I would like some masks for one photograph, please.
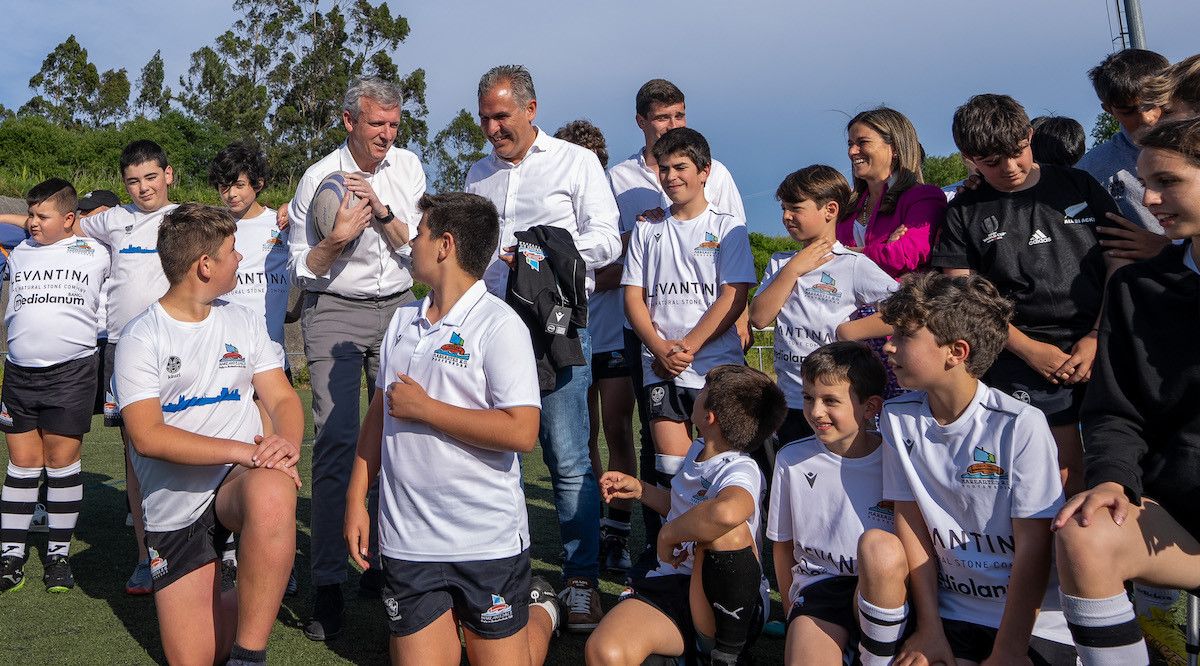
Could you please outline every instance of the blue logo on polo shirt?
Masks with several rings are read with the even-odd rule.
[[[119,254],[157,254],[157,250],[153,248],[146,248],[134,245],[130,245],[118,251]]]
[[[161,409],[165,413],[176,413],[184,411],[192,407],[210,405],[226,401],[231,401],[235,402],[241,400],[240,389],[233,389],[232,391],[227,387],[221,389],[217,396],[199,396],[191,397],[179,396],[175,402],[164,404]]]
[[[434,351],[434,359],[447,363],[461,367],[465,367],[471,356],[464,348],[465,341],[457,331],[453,331],[451,335],[449,342],[443,345],[438,349]]]

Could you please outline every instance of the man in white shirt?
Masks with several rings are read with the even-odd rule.
[[[530,73],[520,65],[494,67],[481,78],[478,91],[480,125],[495,150],[468,171],[466,190],[492,200],[500,214],[501,232],[497,255],[483,276],[489,291],[503,299],[511,264],[515,233],[541,224],[568,229],[588,270],[588,291],[592,288],[594,270],[611,263],[620,253],[617,207],[598,160],[591,151],[548,135],[533,124],[538,106]],[[539,438],[552,480],[565,555],[563,597],[568,607],[567,629],[588,632],[598,624],[602,613],[597,592],[600,498],[588,451],[587,389],[591,382],[591,370],[588,364],[558,369],[557,388],[543,395]],[[585,328],[578,331],[584,359],[591,359],[590,338]]]
[[[362,78],[353,83],[345,97],[342,119],[348,134],[346,143],[307,169],[289,206],[291,267],[305,294],[301,320],[312,390],[315,433],[312,468],[312,580],[316,587],[313,615],[304,632],[312,640],[329,640],[341,631],[343,603],[340,586],[347,578],[347,550],[342,537],[346,490],[355,453],[360,413],[360,386],[365,369],[367,386],[374,386],[379,365],[379,343],[397,306],[412,301],[407,245],[419,216],[415,204],[425,190],[425,176],[417,156],[394,145],[401,115],[402,96],[396,86],[378,79]],[[320,239],[308,219],[308,209],[318,185],[329,173],[344,172],[346,185],[361,201],[354,207],[342,207],[328,236]],[[373,566],[359,583],[374,592],[381,582]]]

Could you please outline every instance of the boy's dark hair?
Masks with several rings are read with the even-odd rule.
[[[76,190],[70,182],[60,178],[51,178],[36,185],[29,190],[26,196],[26,204],[31,207],[45,202],[49,202],[54,205],[56,210],[61,213],[74,213],[78,205],[78,198]]]
[[[1143,86],[1147,80],[1169,66],[1169,61],[1163,56],[1153,51],[1130,48],[1109,55],[1098,65],[1089,70],[1088,76],[1101,103],[1112,106],[1128,106],[1138,101],[1142,95]]]
[[[786,176],[775,192],[776,199],[786,204],[797,204],[805,200],[813,201],[817,206],[823,206],[831,201],[837,203],[839,218],[847,212],[852,192],[850,186],[843,175],[836,169],[830,166],[817,164],[805,167]]]
[[[1073,167],[1086,152],[1086,137],[1084,127],[1073,118],[1058,116],[1040,116],[1030,121],[1034,131],[1031,140],[1031,147],[1036,163]]]
[[[157,239],[157,249],[164,273],[173,287],[184,280],[192,264],[205,255],[215,255],[226,238],[234,235],[236,231],[236,222],[230,210],[194,203],[184,203],[165,215],[159,227]]]
[[[1142,149],[1156,149],[1173,152],[1181,156],[1195,168],[1200,168],[1200,116],[1189,119],[1159,123],[1151,128],[1139,138],[1138,142]]]
[[[423,213],[425,223],[431,235],[436,238],[448,232],[453,237],[457,248],[457,259],[460,267],[469,274],[480,279],[493,258],[499,239],[499,220],[497,210],[491,201],[479,195],[460,192],[450,192],[435,195],[423,194],[418,203],[418,208]]]
[[[1006,344],[1013,306],[987,279],[977,275],[951,277],[935,272],[909,273],[902,279],[900,289],[878,306],[884,322],[896,328],[898,334],[910,333],[924,326],[930,331],[938,345],[947,345],[961,339],[971,347],[965,367],[971,376],[980,377],[992,364]]]
[[[257,191],[264,187],[269,177],[266,156],[257,146],[239,142],[235,142],[218,152],[210,164],[208,174],[208,183],[215,188],[227,187],[236,182],[240,175],[245,174],[252,188]]]
[[[169,165],[166,154],[162,147],[154,141],[146,139],[134,140],[124,148],[121,154],[119,164],[122,176],[128,167],[148,162],[154,162],[159,168],[164,169]]]
[[[670,155],[681,154],[689,158],[696,166],[698,171],[702,171],[711,165],[711,154],[708,142],[701,133],[693,129],[685,127],[679,127],[666,132],[657,140],[651,150],[656,162],[663,163]]]
[[[638,91],[635,100],[636,114],[645,117],[651,112],[652,106],[656,104],[668,106],[680,103],[685,103],[684,93],[672,83],[664,79],[653,79],[645,83]]]
[[[887,384],[886,370],[877,354],[864,344],[858,342],[842,341],[832,343],[819,348],[807,356],[801,366],[801,376],[806,386],[818,382],[828,385],[839,382],[848,382],[853,396],[861,403],[873,396],[882,396]]]
[[[554,133],[555,137],[583,147],[595,153],[600,162],[602,167],[607,167],[609,157],[604,136],[600,129],[586,119],[579,119],[568,122]]]
[[[1015,156],[1022,151],[1021,142],[1025,141],[1031,128],[1029,119],[1023,107],[1009,95],[981,94],[972,97],[954,112],[952,127],[953,138],[960,152],[969,158],[981,158],[993,156]]]
[[[722,435],[733,449],[746,452],[753,452],[780,427],[787,413],[786,401],[781,391],[769,377],[760,371],[741,365],[727,364],[712,368],[706,375],[706,385],[708,389],[705,408],[714,414],[718,426]]]

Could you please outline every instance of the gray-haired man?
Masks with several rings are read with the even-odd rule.
[[[304,632],[313,641],[334,638],[341,630],[343,603],[340,585],[347,579],[347,552],[343,534],[346,490],[356,449],[360,410],[360,388],[364,372],[368,388],[375,386],[380,343],[396,307],[411,300],[412,279],[408,270],[408,244],[419,218],[416,203],[425,190],[425,176],[417,156],[394,145],[401,116],[402,99],[396,86],[376,78],[357,79],[346,93],[342,120],[348,135],[344,144],[309,168],[303,176],[288,211],[291,227],[291,261],[297,281],[305,292],[301,322],[312,390],[315,437],[312,465],[311,550],[312,581],[315,586],[313,615]],[[360,198],[358,206],[341,208],[330,233],[320,240],[307,220],[313,195],[323,178],[336,171],[347,172],[346,187]],[[364,576],[364,587],[370,587],[377,576]]]

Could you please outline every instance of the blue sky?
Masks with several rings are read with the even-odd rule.
[[[689,125],[706,134],[715,156],[729,167],[743,194],[751,230],[782,234],[774,191],[784,174],[808,164],[827,163],[847,172],[844,125],[853,113],[884,103],[909,115],[930,155],[954,152],[949,126],[953,109],[975,92],[1003,92],[1018,98],[1032,115],[1052,113],[1074,117],[1089,129],[1099,109],[1085,72],[1113,49],[1109,24],[1114,0],[1020,0],[957,2],[861,0],[857,2],[773,0],[737,3],[696,0],[690,4],[619,0],[600,3],[539,0],[505,3],[449,0],[389,4],[409,19],[413,33],[394,55],[402,70],[425,68],[431,135],[463,107],[473,112],[478,76],[495,64],[522,63],[533,72],[539,96],[539,125],[550,132],[573,118],[586,117],[604,130],[613,159],[620,159],[640,148],[641,136],[633,121],[633,96],[644,80],[660,76],[676,82],[688,96]],[[99,68],[126,67],[133,80],[157,48],[163,50],[168,82],[175,88],[191,52],[209,43],[233,21],[229,0],[149,3],[57,1],[52,21],[39,3],[0,2],[9,27],[0,68],[0,103],[15,109],[32,95],[26,84],[48,52],[73,32]],[[1146,0],[1143,9],[1148,46],[1175,61],[1199,50],[1200,1]]]

